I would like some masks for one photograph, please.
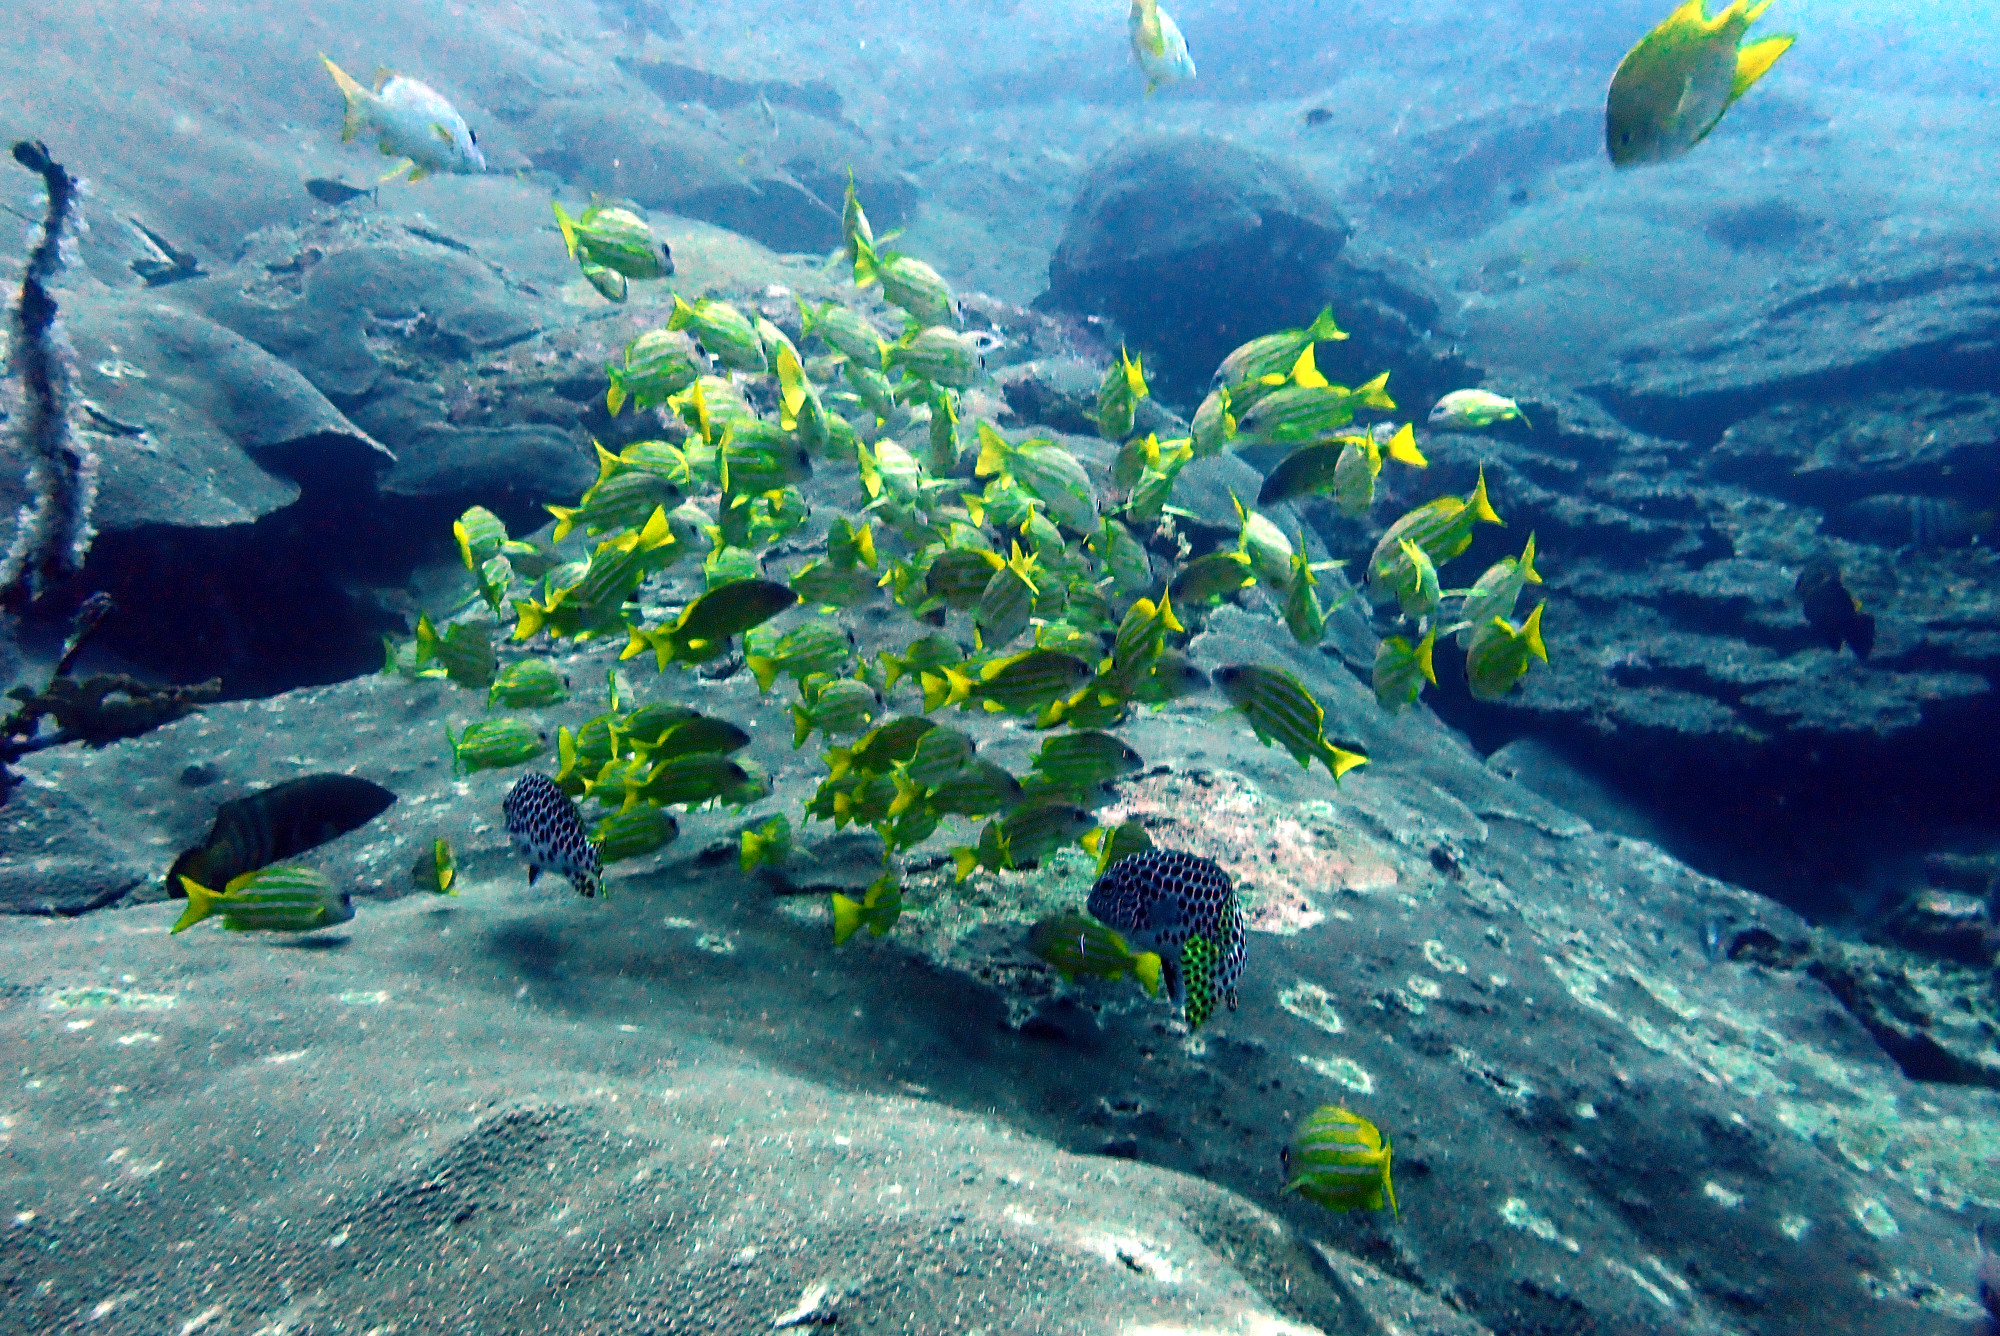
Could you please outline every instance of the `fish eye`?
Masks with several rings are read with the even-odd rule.
[[[478,142],[476,131],[468,128],[468,136],[472,145],[477,148]]]

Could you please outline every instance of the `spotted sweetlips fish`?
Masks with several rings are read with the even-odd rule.
[[[1233,1010],[1248,943],[1231,876],[1213,861],[1183,852],[1153,849],[1133,854],[1113,863],[1094,885],[1087,904],[1089,915],[1123,935],[1133,951],[1158,953],[1172,1002],[1185,1010],[1190,1027],[1199,1028],[1223,1001]]]
[[[598,850],[591,840],[575,805],[546,775],[529,771],[512,787],[502,805],[513,848],[527,860],[531,887],[544,869],[563,874],[579,894],[590,898],[600,894],[602,867]]]

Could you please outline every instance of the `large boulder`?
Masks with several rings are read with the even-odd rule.
[[[1184,396],[1204,386],[1219,360],[1240,342],[1272,329],[1308,323],[1336,291],[1336,260],[1351,230],[1324,192],[1290,165],[1263,153],[1204,133],[1146,138],[1113,150],[1093,165],[1079,193],[1049,267],[1049,288],[1038,304],[1111,317],[1147,356],[1148,369]]]

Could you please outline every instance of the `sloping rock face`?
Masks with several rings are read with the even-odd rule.
[[[1619,416],[1641,430],[1708,444],[1730,426],[1786,400],[1807,403],[1921,386],[1977,391],[1991,385],[2000,366],[1994,335],[2000,331],[2000,272],[1984,239],[1972,238],[1872,262],[1863,256],[1838,278],[1796,291],[1716,307],[1631,337],[1617,351],[1619,374],[1589,389]]]
[[[1504,538],[1489,530],[1475,556],[1538,534],[1557,649],[1551,668],[1497,707],[1445,694],[1443,708],[1484,743],[1499,744],[1528,724],[1562,738],[1703,836],[1720,863],[1818,916],[1860,915],[1895,936],[1871,905],[1891,911],[1923,883],[1894,862],[1934,849],[1983,848],[1997,838],[1989,797],[2000,780],[1994,749],[1969,742],[2000,729],[2000,571],[1993,548],[2000,489],[2000,401],[1990,393],[2000,332],[2000,291],[1989,255],[1948,239],[1920,255],[1858,259],[1841,278],[1712,309],[1628,339],[1616,375],[1579,393],[1516,378],[1538,430],[1512,425],[1482,437],[1437,438],[1438,481],[1459,489],[1482,462],[1511,526]],[[1795,581],[1813,560],[1831,560],[1877,629],[1867,661],[1830,647],[1804,620]]]
[[[1473,236],[1503,216],[1512,202],[1556,168],[1603,152],[1603,110],[1598,106],[1552,109],[1539,105],[1517,105],[1478,114],[1407,139],[1393,139],[1394,156],[1380,163],[1385,184],[1376,202],[1386,211],[1437,235]]]
[[[329,680],[367,669],[363,646],[391,624],[341,589],[340,543],[328,544],[327,535],[357,525],[378,478],[396,456],[340,412],[305,376],[257,344],[204,316],[145,294],[104,294],[67,304],[86,408],[81,425],[100,462],[96,538],[77,588],[110,592],[121,611],[107,627],[107,641],[130,657],[184,681],[224,674],[237,692],[275,687],[301,678]]]
[[[575,1020],[508,997],[517,964],[491,951],[490,928],[518,945],[547,934],[529,921],[487,924],[411,901],[363,949],[187,953],[184,940],[117,932],[117,917],[13,928],[0,948],[0,1029],[45,1096],[27,1128],[10,1116],[10,1322],[23,1330],[162,1331],[211,1314],[245,1330],[330,1324],[445,1330],[472,1321],[498,1329],[671,1336],[849,1326],[914,1335],[955,1323],[997,1331],[1111,1336],[1140,1320],[1287,1336],[1374,1336],[1400,1285],[1358,1258],[1332,1262],[1290,1227],[1241,1196],[1171,1171],[1063,1150],[997,1122],[888,1089],[870,1096],[802,1078],[640,1009]],[[77,985],[45,974],[49,952],[86,952],[113,971]],[[485,985],[473,991],[418,982],[452,958]],[[731,962],[688,941],[685,965],[711,970]],[[218,1285],[207,1259],[220,1252],[238,1259]],[[92,1108],[91,1090],[117,1087],[114,1105]],[[1481,1328],[1419,1324],[1442,1335]]]
[[[851,170],[877,229],[897,226],[915,203],[915,192],[859,129],[843,117],[840,95],[827,83],[732,79],[692,64],[656,58],[621,62],[624,81],[587,81],[561,97],[533,97],[508,113],[514,133],[531,145],[530,159],[584,191],[624,198],[730,229],[779,251],[822,253],[839,244],[841,199]]]
[[[1427,437],[1428,475],[1392,475],[1407,492],[1384,501],[1368,526],[1313,507],[1331,548],[1349,552],[1373,541],[1382,523],[1435,493],[1468,491],[1481,467],[1507,528],[1484,528],[1463,565],[1473,571],[1536,537],[1552,662],[1499,704],[1473,702],[1442,654],[1439,708],[1487,748],[1531,730],[1565,743],[1692,836],[1688,848],[1817,916],[1842,917],[1883,854],[1941,847],[1956,826],[1987,824],[2000,768],[1990,748],[1965,745],[2000,726],[2000,595],[1991,548],[1972,541],[1963,501],[1918,490],[1988,473],[1985,396],[1927,391],[1782,406],[1732,426],[1713,448],[1637,434],[1582,396],[1545,386],[1521,397],[1535,429]],[[1794,588],[1800,571],[1812,559],[1831,558],[1878,627],[1867,661],[1828,646],[1806,620]],[[1958,546],[1935,539],[1951,522]]]

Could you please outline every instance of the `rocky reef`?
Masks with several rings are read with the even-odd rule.
[[[1969,1220],[2000,1209],[2000,1046],[1996,506],[2000,499],[1991,245],[1952,238],[1712,293],[1696,271],[1670,319],[1631,313],[1588,373],[1468,334],[1501,298],[1540,301],[1584,327],[1627,300],[1616,229],[1474,255],[1592,165],[1595,107],[1449,103],[1478,45],[1457,9],[1412,14],[1447,91],[1405,133],[1400,95],[1327,94],[1310,68],[1216,78],[1246,130],[1215,136],[1211,104],[1127,97],[1089,46],[1057,34],[1035,79],[994,72],[961,23],[991,34],[1015,12],[908,17],[880,87],[852,32],[774,55],[775,4],[714,15],[621,1],[586,21],[515,10],[477,22],[413,5],[409,33],[478,122],[496,172],[318,209],[295,182],[360,160],[215,134],[220,112],[191,113],[184,166],[141,124],[107,188],[143,236],[101,227],[60,293],[79,399],[62,421],[99,463],[89,559],[25,629],[48,639],[89,589],[117,599],[88,662],[24,666],[0,836],[0,1021],[22,1077],[0,1120],[15,1204],[0,1270],[37,1327],[125,1331],[550,1325],[585,1332],[837,1329],[1516,1334],[1582,1331],[1941,1336],[1978,1318]],[[1315,561],[1367,552],[1390,516],[1483,476],[1507,525],[1480,529],[1470,568],[1538,541],[1552,662],[1500,703],[1475,701],[1446,663],[1420,708],[1387,717],[1367,686],[1384,621],[1340,606],[1319,649],[1299,649],[1259,595],[1208,612],[1186,649],[1195,668],[1278,660],[1327,705],[1328,732],[1371,758],[1339,784],[1260,744],[1205,693],[1141,716],[1128,738],[1146,762],[1099,809],[1226,867],[1245,891],[1252,943],[1239,1007],[1192,1033],[1134,986],[1065,982],[1024,946],[1036,918],[1081,903],[1097,867],[1072,848],[1031,869],[957,877],[942,840],[912,852],[896,930],[831,946],[827,894],[858,894],[882,869],[873,835],[803,822],[789,863],[745,872],[742,829],[805,804],[824,767],[733,656],[676,680],[626,668],[641,700],[682,699],[740,724],[773,792],[752,810],[690,812],[672,845],[615,867],[602,901],[527,883],[499,816],[511,772],[456,774],[445,739],[490,714],[482,693],[376,670],[415,617],[472,599],[449,523],[476,503],[525,536],[598,476],[594,449],[687,432],[669,413],[608,410],[603,367],[672,309],[663,287],[608,306],[562,256],[547,200],[600,194],[631,202],[674,247],[677,291],[725,297],[799,339],[799,309],[838,295],[894,328],[827,260],[850,168],[877,223],[1012,274],[1012,300],[966,293],[959,315],[987,351],[960,413],[1051,436],[1099,479],[1117,465],[1093,422],[1105,370],[1124,344],[1155,379],[1137,429],[1180,436],[1222,352],[1331,305],[1349,341],[1322,346],[1321,370],[1352,382],[1387,367],[1402,417],[1479,382],[1518,398],[1527,418],[1476,433],[1421,432],[1429,471],[1386,470],[1372,521],[1308,498],[1270,511]],[[159,875],[230,799],[319,770],[362,775],[397,795],[387,812],[311,856],[360,906],[353,922],[293,944],[205,930],[169,938]],[[1278,1151],[1301,1116],[1328,1102],[1363,1109],[1393,1137],[1400,1212],[1326,1212],[1281,1190]],[[1843,215],[1765,175],[1726,193],[1684,174],[1647,201],[1732,262],[1831,245]],[[1160,547],[1227,550],[1259,473],[1229,456],[1187,466]],[[1802,613],[1798,574],[1829,559],[1879,628],[1869,657],[1826,646]],[[600,640],[550,654],[571,702],[518,714],[544,742],[599,711],[621,646]],[[883,600],[843,616],[863,654],[904,645],[917,626]],[[1004,717],[963,716],[985,753],[1018,771],[1040,739]],[[457,895],[420,893],[408,869],[441,836],[459,852]],[[820,467],[800,489],[821,516],[863,506],[858,478]],[[1826,133],[1824,116],[1744,109],[1750,143]],[[30,462],[10,417],[0,511],[31,501]],[[326,91],[313,69],[251,108],[274,125]],[[211,24],[211,63],[260,39],[250,21]],[[922,447],[929,423],[907,407],[869,431]],[[649,617],[695,592],[685,569],[645,595]],[[971,132],[936,110],[972,89]]]

